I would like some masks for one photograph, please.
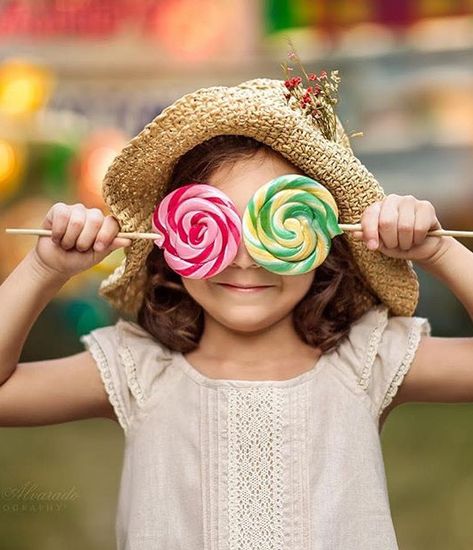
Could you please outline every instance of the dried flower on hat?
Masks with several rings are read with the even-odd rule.
[[[285,85],[288,91],[284,94],[289,105],[293,108],[299,108],[308,116],[315,121],[324,137],[328,140],[335,141],[337,124],[335,110],[335,106],[338,101],[338,85],[341,79],[338,75],[338,70],[331,71],[329,76],[324,69],[319,74],[313,73],[307,74],[291,43],[292,50],[288,55],[289,58],[296,61],[300,68],[307,82],[307,88],[304,88],[301,76],[291,76],[293,69],[286,63],[282,65],[284,71],[286,76]]]

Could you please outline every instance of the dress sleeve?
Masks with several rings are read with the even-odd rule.
[[[349,365],[356,378],[357,384],[368,394],[372,414],[378,423],[383,410],[391,403],[411,365],[422,336],[431,336],[431,326],[427,318],[402,316],[388,316],[388,308],[384,305],[379,305],[372,308],[352,325],[347,340],[341,347],[341,355],[345,363]]]
[[[120,425],[127,436],[134,418],[153,393],[165,368],[171,360],[171,351],[161,344],[140,326],[134,323],[120,318],[115,325],[98,328],[79,338],[81,342],[94,358],[110,402],[113,407]]]

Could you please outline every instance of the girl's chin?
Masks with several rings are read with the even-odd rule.
[[[247,308],[238,315],[235,311],[233,315],[228,315],[224,318],[220,318],[220,322],[227,327],[233,330],[248,333],[262,330],[272,325],[273,323],[268,317],[267,313],[255,309],[251,310]]]

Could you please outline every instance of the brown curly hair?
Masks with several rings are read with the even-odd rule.
[[[345,234],[341,234],[332,240],[331,250],[324,262],[317,269],[317,275],[305,296],[294,308],[293,319],[295,330],[304,342],[314,347],[319,347],[323,353],[336,346],[349,332],[350,325],[362,315],[353,298],[363,289],[367,291],[363,277],[351,253]],[[137,316],[137,322],[155,338],[171,350],[187,353],[197,348],[204,329],[203,308],[188,293],[182,283],[181,277],[166,264],[162,249],[155,246],[146,259],[147,280],[143,300]],[[174,167],[167,193],[191,181],[205,183],[214,171],[224,164],[231,164],[241,159],[251,158],[259,151],[275,155],[280,155],[268,146],[250,137],[231,135],[221,135],[208,140],[196,146],[181,157]],[[379,298],[372,294],[372,303],[380,303]],[[304,174],[298,168],[294,167],[296,173]]]

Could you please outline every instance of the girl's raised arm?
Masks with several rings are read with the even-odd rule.
[[[3,283],[0,287],[0,300],[3,314],[0,318],[0,426],[24,426],[48,424],[96,416],[115,417],[91,354],[87,351],[59,359],[22,363],[18,363],[23,347],[32,326],[44,308],[70,277],[93,266],[117,247],[130,245],[130,239],[114,238],[119,230],[118,224],[112,216],[105,217],[99,209],[88,209],[80,204],[70,206],[57,202],[47,214],[42,224],[43,228],[52,230],[52,237],[39,237],[35,248],[30,251]],[[101,251],[97,250],[97,242],[102,242],[104,246]]]
[[[427,235],[428,231],[442,229],[434,208],[430,202],[417,199],[411,195],[403,196],[392,194],[379,201],[373,203],[364,211],[361,222],[363,231],[355,236],[363,238],[367,243],[374,241],[373,249],[379,249],[382,253],[391,257],[415,261],[425,270],[434,275],[447,286],[463,305],[473,321],[473,286],[471,282],[471,274],[473,270],[473,252],[451,236],[433,237]],[[473,337],[446,338],[426,336],[421,339],[413,361],[393,401],[389,410],[398,405],[409,402],[473,402]]]

